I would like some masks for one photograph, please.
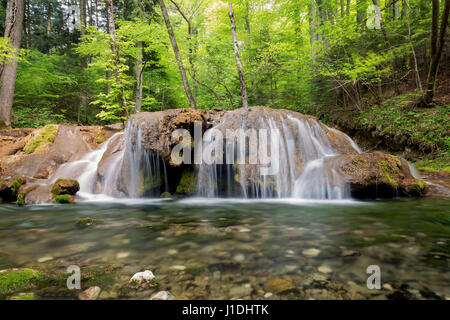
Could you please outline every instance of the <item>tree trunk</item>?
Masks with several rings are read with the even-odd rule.
[[[183,85],[191,108],[196,109],[196,103],[191,91],[186,74],[182,61],[180,57],[178,46],[176,40],[170,20],[167,11],[166,7],[163,0],[159,0],[159,2],[168,33],[170,38],[174,53],[180,72],[182,79]]]
[[[245,79],[242,64],[240,60],[239,54],[239,50],[238,45],[236,33],[236,28],[233,9],[232,7],[232,3],[230,1],[229,6],[229,15],[231,23],[231,28],[232,32],[234,49],[236,62],[237,67],[239,76],[241,92],[242,106],[242,107],[246,108],[248,107],[247,88],[246,90]]]
[[[27,44],[27,48],[31,48],[31,21],[30,4],[30,0],[26,0],[26,8],[25,6],[26,14],[26,23],[24,28],[25,28],[27,38],[26,39]]]
[[[137,112],[141,112],[142,105],[143,87],[143,44],[140,40],[137,44],[138,51],[138,55],[136,59],[135,67],[136,79],[136,100],[135,111]]]
[[[86,0],[80,0],[80,36],[82,37],[86,35],[87,18],[86,9]],[[87,107],[88,101],[88,97],[83,87],[80,93],[80,102],[78,108],[77,117],[77,121],[80,126],[81,124],[81,111],[82,107]],[[88,66],[88,56],[83,56],[81,60],[81,66],[83,70],[84,71]]]
[[[9,63],[3,64],[0,69],[0,126],[10,127],[11,123],[10,117],[13,104],[16,78],[18,61],[14,59]],[[18,51],[20,48],[23,25],[25,1],[23,0],[8,0],[5,23],[5,39],[10,41],[12,46],[17,50],[16,55],[18,55]]]
[[[107,12],[109,24],[110,45],[114,58],[114,72],[116,84],[119,90],[118,100],[120,108],[123,110],[123,116],[128,120],[128,111],[127,102],[125,96],[125,89],[120,74],[120,52],[119,47],[117,43],[116,36],[115,24],[114,15],[114,7],[113,0],[105,0],[107,7]]]
[[[50,42],[52,23],[51,21],[52,17],[52,12],[53,10],[52,5],[49,1],[47,8],[47,26],[46,33],[47,49],[47,53],[50,54],[51,52],[51,46]]]
[[[106,95],[109,95],[111,90],[111,86],[110,82],[111,78],[111,70],[107,69],[106,72]],[[106,14],[106,30],[108,34],[110,34],[109,23],[109,16],[110,15]]]
[[[247,42],[248,40],[247,47],[249,59],[250,73],[251,88],[252,86],[253,103],[257,100],[256,85],[255,86],[254,74],[252,69],[253,61],[252,49],[251,42],[251,29],[249,17],[249,12],[250,10],[248,1],[246,1],[246,16],[245,16],[247,35]]]
[[[445,41],[445,36],[448,24],[450,7],[450,0],[445,0],[445,6],[444,8],[440,30],[438,30],[439,20],[439,0],[432,0],[432,19],[431,42],[431,58],[427,81],[427,85],[425,94],[424,99],[425,105],[430,106],[430,105],[434,98],[436,79],[438,71],[439,63]]]

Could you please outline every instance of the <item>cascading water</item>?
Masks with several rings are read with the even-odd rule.
[[[167,155],[171,148],[167,138],[162,136],[177,126],[162,130],[159,125],[169,117],[165,114],[156,113],[133,117],[129,120],[125,132],[116,134],[103,144],[100,148],[89,153],[79,160],[63,165],[55,172],[53,181],[59,178],[74,178],[80,182],[81,190],[80,195],[91,199],[94,193],[123,198],[159,198],[163,192],[170,191],[174,192],[180,179],[180,172],[187,169],[196,172],[197,197],[260,198],[337,199],[351,199],[350,191],[337,169],[327,165],[329,158],[343,154],[361,152],[357,145],[346,135],[339,131],[325,126],[314,118],[283,110],[275,110],[264,108],[251,108],[228,112],[213,124],[213,128],[223,132],[223,152],[219,152],[223,158],[232,161],[205,163],[177,168],[168,164]],[[240,130],[245,133],[264,129],[270,137],[256,133],[260,144],[266,147],[256,152],[261,163],[249,165],[248,161],[252,153],[246,136],[243,143],[237,139],[229,139],[226,130]],[[261,169],[275,159],[277,159],[276,173],[267,175],[261,173]],[[203,159],[210,150],[211,140],[204,139],[202,145]],[[212,134],[210,129],[203,134],[207,138]],[[276,153],[271,149],[272,145],[277,145]],[[279,135],[270,135],[275,130]]]
[[[357,145],[347,136],[338,131],[324,126],[310,118],[299,118],[279,113],[266,113],[255,122],[242,117],[233,123],[244,130],[257,129],[279,130],[279,172],[272,176],[258,174],[258,166],[238,164],[201,164],[198,173],[198,195],[205,197],[222,197],[220,196],[247,198],[291,198],[314,199],[347,199],[351,198],[349,189],[335,169],[326,167],[324,159],[341,154],[330,142],[330,135],[340,135],[341,140],[351,152],[361,152]],[[225,120],[215,127],[219,129],[227,128],[229,121]],[[236,155],[238,147],[238,141],[226,141],[233,145],[233,150]],[[241,151],[240,156],[248,157],[248,151]],[[231,149],[224,148],[224,158]],[[206,153],[210,150],[208,146],[202,150]],[[244,156],[241,152],[246,152]]]

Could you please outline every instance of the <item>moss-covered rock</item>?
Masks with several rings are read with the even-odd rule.
[[[193,171],[189,169],[185,169],[182,173],[179,183],[176,189],[176,194],[179,195],[191,195],[196,193],[196,182],[195,175]]]
[[[17,198],[16,204],[19,206],[23,206],[25,203],[24,199],[25,195],[25,193],[24,192],[20,192]]]
[[[1,199],[5,202],[13,202],[17,201],[19,193],[19,191],[22,185],[25,184],[25,179],[21,177],[16,177],[7,180],[3,180],[3,181],[0,185],[0,199]]]
[[[77,221],[75,225],[79,228],[87,228],[101,223],[101,221],[100,220],[96,220],[88,217],[84,218],[83,218]]]
[[[28,142],[23,149],[25,154],[39,153],[43,152],[51,145],[55,142],[55,139],[58,132],[59,126],[57,125],[48,125],[43,128],[31,139]]]
[[[412,176],[408,163],[404,160],[395,156],[381,152],[373,152],[375,153],[353,154],[343,155],[327,158],[326,169],[332,168],[341,173],[343,179],[350,187],[352,195],[357,198],[386,198],[400,196],[422,196],[426,188],[426,184]]]
[[[33,269],[23,268],[25,269],[13,269],[0,272],[0,296],[5,295],[11,294],[15,292],[28,290],[36,285],[38,281],[42,279],[43,275],[41,272]]]
[[[71,179],[58,179],[53,185],[50,191],[53,196],[55,197],[59,195],[74,195],[80,190],[80,186],[78,182],[78,181]]]
[[[160,197],[163,198],[171,198],[172,196],[172,194],[168,192],[163,192]]]
[[[73,199],[73,197],[69,195],[64,194],[62,195],[58,195],[53,198],[53,203],[62,204],[69,204],[74,202]]]

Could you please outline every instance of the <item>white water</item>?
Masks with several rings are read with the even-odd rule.
[[[263,176],[254,173],[255,168],[242,165],[235,166],[214,164],[210,165],[204,164],[200,166],[198,177],[198,195],[202,197],[216,198],[224,196],[228,198],[236,197],[241,198],[266,198],[321,199],[336,200],[351,199],[350,190],[336,170],[325,167],[325,159],[340,154],[331,144],[325,131],[319,123],[289,116],[283,118],[280,114],[280,119],[275,119],[271,117],[261,117],[259,127],[280,131],[279,151],[279,172],[273,176]],[[353,140],[344,135],[350,147],[356,152],[362,152]],[[255,124],[248,124],[242,119],[241,127],[245,130],[254,128]],[[337,134],[343,134],[333,129],[328,129]],[[233,149],[237,150],[237,141]],[[204,152],[209,148],[203,148]],[[276,122],[281,123],[279,127]]]

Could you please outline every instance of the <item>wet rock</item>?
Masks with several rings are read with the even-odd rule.
[[[333,271],[330,267],[326,266],[320,266],[318,269],[318,271],[325,274],[332,273]]]
[[[37,260],[38,262],[39,263],[43,263],[53,260],[53,257],[49,256],[45,256],[43,257],[42,257]]]
[[[5,202],[13,202],[17,201],[19,193],[20,190],[23,184],[25,184],[25,179],[22,177],[11,177],[8,179],[0,180],[0,200],[2,200]]]
[[[22,301],[31,300],[35,300],[35,296],[34,293],[30,292],[31,293],[20,293],[13,295],[8,299],[11,300],[15,300]]]
[[[170,269],[178,271],[182,271],[186,270],[186,267],[181,265],[173,265],[175,266],[171,266]]]
[[[293,291],[296,288],[294,283],[289,279],[283,279],[278,278],[270,280],[264,286],[265,291],[274,293],[275,294],[281,294]]]
[[[250,296],[253,290],[251,287],[241,286],[237,286],[239,287],[234,287],[230,289],[229,294],[232,297],[240,298],[243,297]]]
[[[302,255],[303,255],[309,258],[313,258],[318,256],[321,252],[321,250],[313,248],[309,248],[311,249],[306,249],[302,251]]]
[[[353,197],[362,199],[385,198],[395,197],[399,195],[411,197],[422,196],[426,190],[426,184],[422,181],[418,180],[413,177],[408,164],[406,161],[398,157],[381,152],[373,152],[375,153],[353,154],[348,154],[327,158],[326,163],[327,168],[336,170],[350,187],[351,191]]]
[[[151,300],[175,300],[175,297],[168,291],[160,291],[155,294],[154,293],[150,299]]]
[[[79,300],[95,300],[99,297],[101,290],[101,288],[97,286],[93,286],[95,287],[91,287],[86,290],[82,292],[78,295]]]
[[[80,189],[80,187],[79,182],[73,179],[58,179],[52,186],[51,190],[50,191],[53,196],[64,195],[75,195]]]
[[[268,292],[264,294],[264,298],[268,299],[272,297],[273,295],[273,293],[269,292]]]
[[[75,224],[78,228],[87,228],[101,223],[101,221],[100,220],[96,220],[88,217],[84,218],[83,218],[77,221]]]

